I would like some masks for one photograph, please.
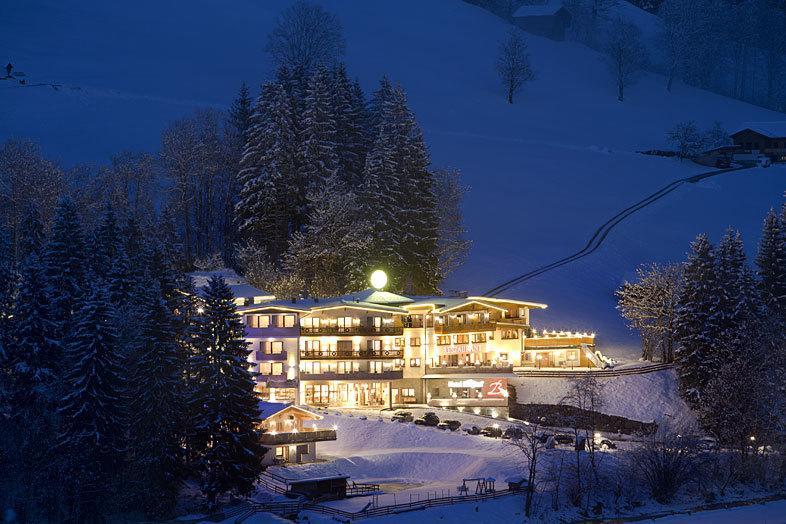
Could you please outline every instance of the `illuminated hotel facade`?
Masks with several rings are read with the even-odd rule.
[[[543,304],[516,300],[477,296],[457,297],[409,297],[373,288],[339,297],[291,301],[247,299],[238,309],[244,320],[250,352],[248,361],[257,378],[257,390],[264,400],[291,402],[310,406],[382,408],[421,404],[487,413],[506,413],[509,379],[529,368],[561,368],[592,367],[602,365],[594,353],[594,335],[574,333],[537,333],[530,326],[530,313],[547,307]]]

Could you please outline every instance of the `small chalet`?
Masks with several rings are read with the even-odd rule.
[[[279,463],[302,463],[313,462],[317,460],[316,443],[320,441],[329,441],[336,440],[336,429],[319,427],[318,422],[323,419],[321,415],[291,404],[271,402],[259,402],[260,421],[260,428],[265,431],[261,436],[261,443],[272,451],[265,454],[264,463],[268,465]]]
[[[786,162],[786,121],[781,121],[777,122],[754,122],[743,125],[742,128],[731,135],[734,144],[744,152],[749,153],[767,156],[774,162]]]
[[[566,30],[571,24],[571,14],[562,4],[562,0],[545,0],[545,2],[537,3],[528,3],[519,7],[513,14],[513,23],[524,31],[551,39],[560,41],[565,39]]]

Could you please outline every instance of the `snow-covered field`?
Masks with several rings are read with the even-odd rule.
[[[600,375],[599,382],[603,387],[603,405],[598,411],[611,415],[616,415],[643,422],[656,422],[660,426],[666,426],[675,431],[688,432],[696,428],[695,416],[679,395],[676,380],[676,373],[673,369],[649,373],[605,378]],[[568,394],[569,381],[555,378],[520,378],[514,380],[517,392],[517,401],[521,403],[531,403],[556,404]]]
[[[667,93],[663,77],[648,74],[627,91],[625,103],[619,103],[599,54],[575,43],[529,37],[529,47],[538,78],[525,88],[514,105],[506,104],[494,71],[496,48],[508,26],[493,15],[458,0],[360,2],[325,0],[320,3],[338,14],[345,28],[348,70],[370,91],[383,73],[402,84],[424,129],[435,166],[460,168],[472,189],[465,204],[465,220],[475,247],[466,265],[447,280],[445,288],[481,292],[509,278],[575,251],[605,219],[674,179],[703,171],[699,166],[637,154],[637,150],[664,147],[664,132],[678,121],[694,119],[704,128],[717,119],[730,129],[750,120],[784,120],[783,115],[682,85]],[[243,79],[256,86],[272,73],[263,50],[266,35],[286,0],[224,2],[193,0],[185,10],[181,2],[148,0],[127,3],[84,0],[64,4],[55,0],[33,0],[5,5],[0,33],[0,50],[32,81],[62,82],[62,89],[0,85],[0,139],[16,135],[40,140],[46,153],[70,165],[82,161],[103,162],[113,153],[128,148],[155,150],[165,123],[198,107],[226,107]],[[551,304],[547,311],[533,315],[534,327],[596,331],[601,349],[613,356],[636,355],[636,341],[615,311],[613,291],[641,262],[681,260],[693,235],[704,230],[716,239],[729,224],[740,228],[750,250],[755,246],[763,213],[781,203],[786,169],[772,168],[732,173],[682,188],[622,222],[595,254],[539,277],[511,291],[510,295]],[[645,26],[653,17],[638,16]]]

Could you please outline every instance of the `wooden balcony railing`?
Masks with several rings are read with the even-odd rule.
[[[264,445],[282,445],[324,441],[337,440],[336,431],[332,429],[305,429],[298,432],[274,433],[263,433],[260,437],[260,443]]]
[[[397,380],[403,378],[403,370],[389,370],[376,373],[367,371],[360,371],[345,373],[330,372],[318,373],[309,373],[301,372],[299,376],[300,380],[346,380],[350,381],[357,380],[367,380],[371,381],[378,380]]]
[[[301,335],[306,336],[332,335],[343,336],[364,335],[368,336],[381,335],[403,335],[403,326],[366,326],[360,325],[358,326],[330,326],[308,327],[301,327]]]
[[[494,331],[496,328],[496,324],[492,322],[475,322],[471,323],[442,324],[436,324],[434,330],[437,334],[457,333],[476,332],[483,332]]]
[[[359,350],[352,350],[326,349],[324,350],[300,350],[300,359],[364,359],[387,358],[403,358],[403,349]]]
[[[475,373],[487,374],[500,373],[512,373],[513,369],[513,365],[475,365],[469,364],[462,366],[426,366],[425,374],[452,374]]]

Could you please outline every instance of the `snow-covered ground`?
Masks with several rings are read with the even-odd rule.
[[[402,84],[425,132],[435,165],[460,168],[472,189],[465,203],[465,219],[474,247],[467,264],[448,279],[444,288],[482,292],[502,281],[577,250],[604,220],[672,180],[703,171],[693,164],[640,155],[636,151],[664,146],[664,132],[680,120],[695,119],[703,128],[718,119],[731,129],[748,120],[785,120],[783,115],[679,84],[668,94],[663,77],[648,74],[628,90],[621,104],[599,54],[573,42],[555,42],[531,36],[528,43],[537,79],[525,87],[513,106],[506,103],[494,70],[495,49],[509,26],[489,13],[457,0],[360,2],[325,0],[319,2],[339,16],[346,30],[348,70],[370,91],[384,73]],[[222,2],[193,0],[185,10],[180,2],[153,0],[132,2],[30,0],[6,5],[0,23],[0,50],[32,81],[60,81],[64,88],[19,88],[0,82],[0,138],[23,135],[40,141],[46,153],[68,164],[105,161],[110,154],[125,149],[155,150],[165,124],[199,107],[226,107],[243,79],[255,87],[272,73],[263,49],[265,37],[287,0]],[[680,260],[697,232],[707,232],[716,239],[729,224],[740,228],[750,250],[755,246],[762,217],[769,207],[781,204],[785,169],[771,168],[732,173],[680,189],[622,222],[593,255],[541,276],[510,291],[510,295],[551,304],[548,310],[532,315],[536,328],[597,331],[599,347],[610,356],[636,356],[638,343],[615,311],[613,291],[642,262]],[[627,14],[646,26],[653,18],[626,5]]]
[[[603,405],[599,411],[611,415],[616,415],[643,422],[656,422],[660,426],[666,426],[675,431],[686,432],[697,429],[695,416],[679,395],[676,380],[676,372],[672,369],[648,373],[604,378],[600,375],[599,382],[603,387]],[[518,403],[556,404],[568,394],[569,380],[550,378],[518,378],[512,381],[516,386]]]

